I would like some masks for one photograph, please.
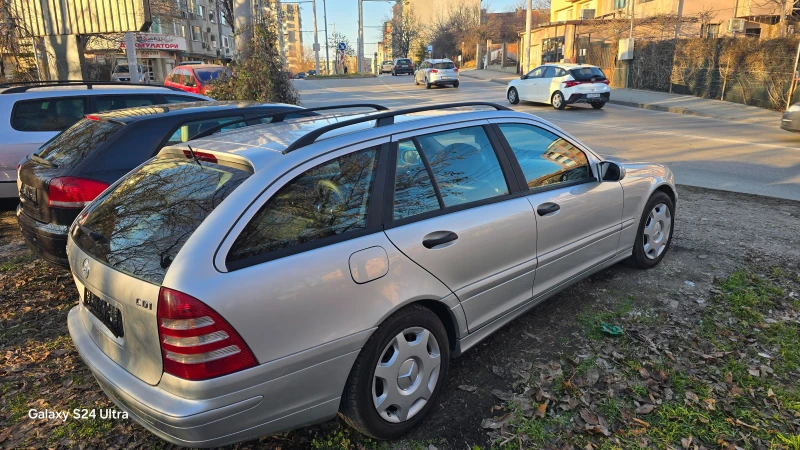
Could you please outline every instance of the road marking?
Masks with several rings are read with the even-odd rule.
[[[799,148],[782,146],[778,145],[721,138],[710,137],[663,131],[646,130],[646,129],[626,127],[611,125],[601,125],[584,122],[579,122],[560,119],[544,119],[554,122],[560,122],[580,125],[588,127],[592,127],[641,132],[670,136],[674,136],[704,140],[717,141],[736,144],[759,146],[778,149],[791,150],[797,150]]]

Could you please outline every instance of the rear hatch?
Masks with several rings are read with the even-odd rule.
[[[83,119],[46,143],[20,166],[19,175],[20,183],[20,195],[23,212],[28,216],[40,222],[67,225],[71,224],[84,205],[68,208],[52,208],[49,204],[49,184],[54,178],[68,176],[72,169],[89,155],[111,139],[125,127],[124,123],[98,119],[90,116],[94,119]]]
[[[455,66],[453,62],[438,62],[440,63],[435,63],[433,69],[438,71],[437,73],[439,79],[443,79],[445,80],[450,79],[454,80],[458,78],[458,70]]]
[[[573,79],[579,83],[575,87],[579,92],[586,93],[591,93],[608,92],[608,85],[609,81],[600,68],[594,67],[581,67],[579,68],[571,69],[569,72]]]
[[[70,234],[70,263],[84,306],[80,311],[84,325],[100,349],[119,365],[146,383],[155,384],[160,380],[163,369],[157,314],[160,286],[172,261],[193,232],[222,201],[252,173],[251,167],[218,161],[204,152],[198,160],[174,156],[160,155],[124,177],[85,210],[74,224]]]
[[[395,67],[398,68],[404,69],[408,69],[412,68],[412,63],[410,59],[398,59]],[[389,65],[393,64],[390,60]]]

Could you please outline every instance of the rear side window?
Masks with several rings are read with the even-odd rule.
[[[399,142],[395,181],[395,186],[393,218],[397,220],[439,209],[440,205],[429,174],[420,154],[413,141],[408,140]]]
[[[587,81],[593,78],[598,79],[604,79],[606,78],[603,72],[599,68],[595,67],[584,67],[586,68],[571,69],[570,72],[574,79],[580,81]]]
[[[159,103],[155,95],[114,95],[112,96],[100,96],[96,97],[97,112],[102,112],[135,107],[155,105]]]
[[[371,189],[375,178],[377,155],[375,148],[349,154],[310,169],[285,185],[260,209],[239,235],[228,253],[226,261],[232,269],[246,265],[243,260],[253,257],[266,256],[281,257],[280,251],[308,243],[317,243],[353,232],[365,229]]]
[[[592,179],[592,175],[586,155],[579,149],[564,139],[548,131],[531,125],[521,124],[499,124],[499,128],[509,144],[521,167],[529,188],[533,188],[560,183]]]
[[[82,119],[86,112],[86,99],[82,97],[70,97],[66,98],[37,99],[17,102],[14,106],[11,119],[12,128],[19,131],[63,131]]]
[[[442,62],[438,63],[435,63],[434,66],[435,69],[447,70],[448,69],[453,69],[455,68],[454,63],[450,62]]]
[[[80,248],[112,267],[140,279],[156,284],[161,283],[173,259],[195,230],[216,207],[252,173],[243,166],[231,166],[171,157],[157,157],[135,171],[127,174],[114,190],[107,192],[90,206],[85,218],[80,219],[73,230],[73,237]]]
[[[44,145],[38,153],[39,157],[48,161],[55,166],[59,167],[66,166],[81,160],[108,140],[125,126],[119,123],[100,120],[90,120],[84,119],[57,136]]]

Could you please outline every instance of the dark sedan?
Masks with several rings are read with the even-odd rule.
[[[800,103],[796,103],[789,108],[783,115],[781,124],[781,128],[785,130],[797,133],[800,133]]]
[[[218,131],[224,131],[245,126],[271,122],[272,118],[259,117],[271,113],[301,109],[293,105],[233,101],[229,102],[196,102],[133,108],[99,114],[89,115],[45,144],[37,152],[25,158],[19,169],[20,195],[21,203],[17,209],[17,216],[24,238],[32,249],[47,260],[67,266],[66,245],[68,228],[85,206],[110,185],[127,173],[152,157],[164,146],[185,142],[198,133],[241,120]],[[311,115],[316,113],[287,114],[287,118]]]

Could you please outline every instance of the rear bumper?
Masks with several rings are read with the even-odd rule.
[[[62,266],[68,267],[69,265],[66,252],[67,238],[69,227],[65,225],[59,225],[40,222],[30,217],[22,211],[22,205],[18,205],[16,212],[17,220],[24,238],[28,246],[36,253],[44,259]]]
[[[793,132],[800,133],[800,112],[792,112],[788,113],[784,113],[781,123],[781,128],[785,130]]]
[[[414,73],[414,69],[412,68],[401,68],[397,67],[393,69],[394,73],[399,74],[412,74]]]
[[[455,83],[459,81],[460,80],[456,77],[452,79],[446,79],[436,78],[430,79],[429,77],[429,80],[432,85],[450,85]]]
[[[100,386],[116,405],[148,430],[165,440],[178,445],[190,447],[215,447],[292,429],[333,418],[338,410],[345,379],[358,353],[352,352],[310,367],[269,380],[261,380],[258,384],[233,392],[207,399],[184,398],[167,391],[159,386],[145,383],[128,372],[104,354],[94,342],[83,322],[90,313],[80,304],[71,310],[68,316],[68,326],[71,337],[81,357],[96,378]],[[177,384],[207,383],[178,380]],[[209,381],[218,383],[236,374]],[[161,383],[169,376],[163,375]]]
[[[570,95],[569,99],[566,100],[566,104],[585,103],[604,103],[609,101],[610,97],[610,92],[606,92],[604,93],[600,93],[600,98],[587,98],[587,94],[581,93],[574,93]]]

